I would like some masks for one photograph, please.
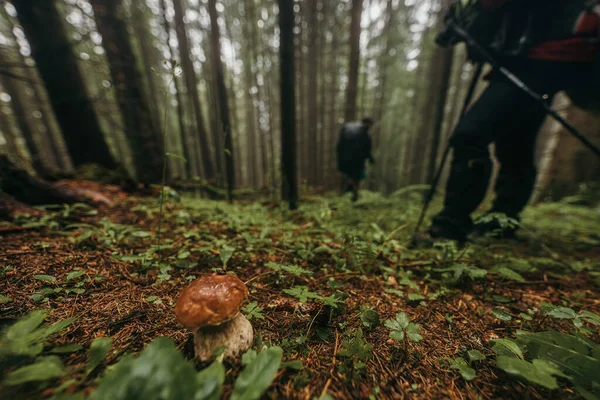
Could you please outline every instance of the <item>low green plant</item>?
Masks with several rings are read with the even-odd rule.
[[[597,373],[600,369],[600,346],[580,334],[572,335],[554,331],[536,333],[521,331],[517,331],[516,341],[505,339],[495,341],[493,349],[497,353],[496,366],[509,374],[519,378],[542,386],[548,389],[555,389],[559,387],[557,378],[569,381],[581,397],[588,399],[600,399],[600,377]],[[525,354],[529,360],[525,360]],[[525,353],[521,349],[526,349]]]
[[[406,313],[400,312],[402,313],[397,313],[394,319],[389,319],[385,321],[385,325],[390,331],[389,337],[399,342],[403,342],[407,338],[414,342],[418,342],[423,339],[420,333],[420,326],[410,321]]]

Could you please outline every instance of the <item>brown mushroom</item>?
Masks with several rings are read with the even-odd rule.
[[[223,346],[227,348],[223,354],[225,359],[234,359],[250,348],[253,340],[253,329],[249,321],[239,312],[243,301],[249,296],[249,291],[243,282],[235,276],[227,274],[225,275],[208,275],[200,278],[191,283],[180,295],[175,308],[175,313],[179,322],[194,333],[194,341],[196,357],[203,362],[211,359],[216,349]]]

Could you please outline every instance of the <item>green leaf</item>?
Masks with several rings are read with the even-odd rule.
[[[74,271],[70,273],[67,276],[66,280],[69,281],[70,281],[77,278],[82,276],[86,274],[85,273],[84,271]]]
[[[513,270],[506,267],[501,267],[497,269],[497,272],[501,275],[512,280],[514,280],[520,282],[524,282],[526,281],[524,277],[517,272],[513,271]]]
[[[146,301],[151,302],[153,302],[157,300],[158,298],[158,296],[152,295],[153,296],[148,296],[146,299]]]
[[[290,289],[284,289],[283,292],[288,294],[297,298],[300,303],[306,303],[308,300],[308,298],[316,298],[321,297],[315,292],[310,291],[307,286],[296,286]]]
[[[247,365],[254,361],[258,355],[258,353],[257,351],[253,349],[250,349],[244,353],[241,360],[242,361],[242,365]]]
[[[208,367],[198,373],[196,381],[197,383],[197,387],[196,392],[193,398],[195,400],[219,400],[221,397],[223,386],[225,379],[225,370],[223,364],[219,361],[215,361]]]
[[[595,325],[600,325],[600,316],[596,314],[592,313],[588,311],[583,311],[580,313],[580,317],[591,323]]]
[[[396,314],[395,319],[390,319],[385,321],[385,325],[388,329],[393,330],[403,330],[407,328],[409,324],[410,321],[406,313],[402,312]]]
[[[242,310],[247,319],[250,320],[253,318],[260,319],[264,319],[264,317],[261,312],[263,309],[262,307],[258,306],[257,302],[252,302],[241,308],[243,309]]]
[[[175,399],[196,399],[195,395],[201,389],[198,381],[197,374],[193,365],[185,360],[181,352],[177,350],[172,340],[164,337],[159,337],[145,347],[138,357],[127,356],[121,357],[120,361],[114,366],[109,371],[92,394],[89,400],[122,400],[139,399],[152,400]],[[208,397],[212,400],[215,397]]]
[[[235,248],[227,246],[223,246],[223,247],[220,251],[220,258],[223,266],[225,267],[232,256],[235,250]]]
[[[108,354],[112,345],[112,338],[105,337],[101,337],[95,339],[92,343],[89,350],[87,358],[88,364],[86,368],[86,373],[89,374],[103,361]]]
[[[419,342],[422,338],[423,337],[419,334],[420,328],[420,326],[411,322],[406,329],[406,336],[410,339],[415,342]]]
[[[404,340],[405,336],[405,332],[402,330],[393,330],[395,331],[391,331],[389,335],[390,337],[391,338],[397,341],[401,342]]]
[[[187,159],[185,157],[175,154],[167,152],[167,153],[164,154],[168,157],[174,158],[184,162],[187,162]]]
[[[230,400],[254,400],[259,399],[262,394],[271,384],[280,366],[282,357],[283,351],[280,347],[271,347],[261,352],[250,364],[245,367],[236,380]]]
[[[464,380],[470,381],[476,377],[476,371],[468,366],[467,362],[461,357],[457,357],[456,359],[450,361],[450,367],[459,371]]]
[[[57,333],[63,330],[73,323],[76,319],[77,318],[70,318],[68,319],[62,320],[55,323],[51,325],[46,328],[43,328],[44,337],[47,337]]]
[[[552,375],[555,370],[549,368],[548,365],[543,365],[539,363],[534,364],[524,360],[506,356],[499,356],[497,359],[496,366],[509,374],[519,376],[533,383],[539,384],[548,389],[555,389],[559,387],[556,380]]]
[[[192,254],[188,251],[183,251],[178,254],[177,258],[181,260],[186,259]]]
[[[56,356],[49,356],[47,357],[39,358],[36,363],[22,367],[8,374],[3,383],[9,386],[14,386],[30,382],[34,382],[45,381],[59,377],[63,374],[64,367],[60,359]]]
[[[131,235],[135,237],[142,238],[150,237],[150,232],[144,231],[133,231]]]
[[[472,362],[477,361],[481,361],[486,359],[485,355],[483,355],[480,351],[476,350],[471,350],[469,351],[468,352],[469,360]]]
[[[363,326],[370,328],[374,328],[379,325],[380,325],[380,321],[379,314],[375,311],[372,309],[365,309],[365,310],[361,312],[360,317],[361,323],[362,321]]]
[[[33,278],[39,280],[49,282],[56,282],[56,277],[49,275],[34,275]]]
[[[501,338],[502,339],[497,339],[490,341],[493,345],[492,349],[498,356],[502,355],[507,356],[517,357],[521,359],[525,358],[521,349],[517,343],[511,339]]]
[[[3,295],[0,295],[0,304],[4,304],[9,303],[13,301],[13,299]]]
[[[573,310],[571,308],[556,306],[546,303],[541,303],[540,308],[545,311],[546,315],[559,319],[574,319],[578,317],[577,313]]]
[[[426,299],[426,297],[420,294],[416,293],[411,293],[409,294],[408,295],[408,300],[411,301],[418,301]]]
[[[496,308],[492,310],[492,312],[495,317],[503,321],[508,321],[512,320],[512,316],[500,309]]]
[[[51,350],[51,353],[64,354],[73,353],[83,349],[83,345],[82,347],[81,345],[76,343],[71,343],[73,344],[68,344],[55,347]]]
[[[303,364],[301,360],[296,360],[292,361],[284,362],[281,364],[281,369],[283,369],[285,368],[298,371],[303,369]]]
[[[34,294],[29,297],[34,301],[38,303],[50,300],[44,295],[40,294]]]

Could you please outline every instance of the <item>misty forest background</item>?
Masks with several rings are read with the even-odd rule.
[[[280,196],[282,153],[283,138],[295,136],[295,160],[300,194],[338,189],[340,176],[336,171],[335,146],[342,123],[369,116],[377,121],[372,131],[376,164],[368,170],[367,188],[389,194],[408,185],[429,184],[459,113],[474,67],[467,62],[464,48],[440,49],[432,42],[448,0],[310,0],[294,2],[293,43],[280,43],[277,0],[57,0],[38,2],[19,0],[1,2],[0,16],[0,151],[29,173],[48,178],[96,164],[112,170],[121,165],[140,183],[160,183],[166,161],[166,182],[183,181],[229,189],[253,189]],[[537,159],[541,172],[534,201],[549,197],[558,198],[579,191],[582,183],[598,179],[600,167],[594,156],[549,120],[541,131]],[[600,119],[571,105],[567,98],[559,96],[554,105],[596,142],[600,137]],[[282,77],[280,71],[280,45],[293,50],[294,67]],[[293,82],[295,109],[281,106],[281,86]],[[295,132],[282,132],[282,118],[295,121]]]

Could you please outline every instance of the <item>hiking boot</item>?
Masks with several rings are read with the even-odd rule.
[[[437,243],[448,241],[456,241],[459,246],[463,245],[466,240],[466,234],[463,232],[449,225],[439,225],[434,223],[425,233],[415,235],[410,246],[413,248],[431,248]]]
[[[517,230],[519,229],[519,219],[509,217],[503,214],[491,213],[483,216],[475,222],[473,230],[473,235],[477,237],[484,237],[496,239],[515,239]]]

